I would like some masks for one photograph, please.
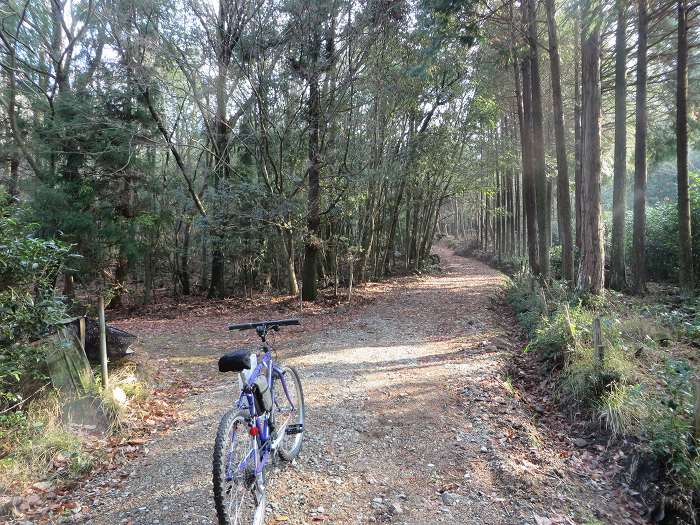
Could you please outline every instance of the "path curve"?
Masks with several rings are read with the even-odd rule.
[[[307,407],[306,437],[302,454],[294,464],[275,466],[271,482],[269,523],[312,524],[317,522],[351,524],[380,523],[418,524],[449,523],[509,524],[540,523],[634,523],[614,496],[608,481],[587,476],[582,457],[561,453],[562,442],[538,424],[537,415],[512,391],[507,371],[510,352],[520,350],[515,322],[501,298],[502,274],[474,260],[461,258],[439,247],[445,273],[407,280],[351,318],[302,337],[294,346],[280,351],[280,358],[301,372]],[[218,419],[232,402],[229,382],[222,377],[215,388],[189,398],[184,407],[193,415],[182,427],[149,444],[149,453],[127,466],[127,481],[116,490],[110,487],[109,475],[93,482],[88,522],[96,524],[210,524],[214,522],[210,475],[211,453]]]

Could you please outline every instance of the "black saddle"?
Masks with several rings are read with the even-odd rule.
[[[240,349],[227,353],[220,357],[218,362],[219,372],[239,372],[251,368],[251,360],[250,356],[253,351],[249,349]]]

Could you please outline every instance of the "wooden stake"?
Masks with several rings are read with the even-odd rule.
[[[108,384],[108,365],[106,339],[105,307],[104,303],[104,299],[101,294],[98,299],[99,332],[100,340],[100,349],[101,371],[102,384],[103,388],[106,388]]]
[[[544,288],[540,287],[539,288],[539,296],[543,313],[546,315],[548,312],[548,307],[546,297],[544,290]]]
[[[576,346],[575,333],[574,335],[570,313],[569,305],[565,303],[564,306],[564,310],[566,318],[567,324],[567,331],[569,336],[573,342],[574,346]]]
[[[86,335],[86,322],[85,317],[81,317],[79,320],[79,336],[81,347],[84,351],[85,349]]]
[[[599,317],[595,317],[593,321],[593,347],[596,352],[600,368],[603,368],[604,362],[604,347],[602,337],[601,326],[601,322]]]

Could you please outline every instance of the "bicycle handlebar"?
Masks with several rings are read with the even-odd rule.
[[[300,321],[297,319],[287,319],[283,320],[263,321],[256,322],[235,324],[228,324],[228,330],[240,330],[257,329],[259,326],[266,330],[270,328],[277,330],[281,326],[300,325]]]

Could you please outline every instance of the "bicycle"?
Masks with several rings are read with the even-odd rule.
[[[277,320],[228,325],[228,330],[242,330],[255,329],[262,342],[260,362],[257,353],[250,349],[240,349],[223,355],[218,362],[220,372],[237,372],[241,393],[234,407],[225,413],[220,422],[216,437],[213,458],[213,479],[215,507],[220,525],[263,525],[266,508],[266,496],[265,475],[269,464],[278,456],[287,461],[292,461],[301,451],[304,429],[304,403],[302,387],[298,372],[292,367],[279,366],[273,359],[271,346],[266,342],[269,330],[278,331],[281,326],[300,325],[299,319]]]

